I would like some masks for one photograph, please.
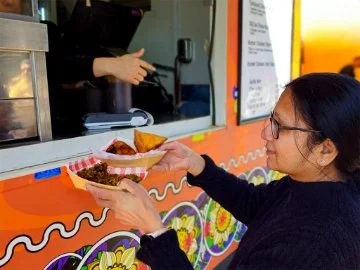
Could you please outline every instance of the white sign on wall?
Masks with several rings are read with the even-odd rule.
[[[289,82],[291,78],[292,40],[293,14],[293,0],[241,0],[239,10],[239,47],[239,98],[238,125],[242,122],[265,117],[269,115],[285,86]]]

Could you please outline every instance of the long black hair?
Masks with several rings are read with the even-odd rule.
[[[360,83],[351,77],[333,73],[314,73],[302,76],[294,80],[287,85],[292,91],[292,96],[296,114],[299,114],[306,124],[312,129],[321,131],[321,133],[313,133],[309,138],[308,142],[309,150],[313,146],[322,142],[328,138],[334,143],[338,151],[338,155],[335,160],[335,167],[345,176],[353,179],[360,180]]]

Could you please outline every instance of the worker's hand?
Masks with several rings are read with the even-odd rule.
[[[195,176],[199,175],[203,171],[205,167],[205,160],[197,153],[192,150],[186,146],[178,142],[171,142],[164,144],[157,149],[159,150],[167,152],[160,161],[151,168],[158,171],[175,171],[184,170],[190,173]]]
[[[155,67],[140,58],[144,55],[145,49],[141,49],[136,52],[131,54],[127,54],[120,57],[98,58],[95,59],[93,65],[93,72],[96,77],[108,76],[110,75],[124,82],[127,82],[136,85],[143,81],[147,74],[147,70],[155,71]]]
[[[164,227],[161,220],[160,215],[159,215],[154,202],[144,187],[128,179],[122,179],[118,186],[122,189],[120,190],[111,190],[103,189],[90,185],[92,184],[87,185],[87,189],[93,196],[99,206],[109,208],[114,212],[115,216],[122,224],[127,225],[134,229],[140,230],[143,234],[148,233],[152,233]]]

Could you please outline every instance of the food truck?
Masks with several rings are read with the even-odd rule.
[[[285,0],[273,2],[259,0],[127,1],[81,1],[25,1],[21,9],[0,13],[0,210],[0,269],[149,269],[135,258],[140,245],[140,232],[121,224],[108,209],[98,207],[88,192],[75,187],[68,173],[69,164],[89,158],[94,151],[102,148],[116,137],[132,140],[134,129],[167,137],[169,141],[177,140],[195,151],[211,156],[220,167],[257,185],[281,178],[281,174],[267,169],[264,144],[260,135],[270,113],[286,82],[299,74],[299,51],[298,22],[294,19],[299,6],[298,1]],[[211,269],[226,266],[247,228],[199,188],[187,185],[185,172],[161,173],[148,169],[146,178],[141,182],[155,201],[164,224],[177,231],[180,246],[196,269]],[[157,72],[129,94],[129,87],[115,80],[108,80],[104,97],[99,81],[83,80],[81,86],[65,80],[61,82],[61,94],[55,95],[54,80],[61,77],[71,68],[55,61],[55,68],[48,59],[54,47],[50,30],[54,21],[67,38],[64,44],[74,43],[69,56],[85,59],[85,53],[94,54],[98,47],[115,57],[142,47],[146,49],[145,59],[157,66]],[[136,111],[128,111],[129,107],[135,107],[150,114],[140,114],[140,124],[130,122]],[[55,129],[53,121],[62,121],[66,124]],[[73,120],[82,115],[80,127]],[[63,61],[68,55],[61,54],[56,61]],[[91,49],[83,47],[90,42],[96,44]],[[60,26],[67,17],[67,27]],[[109,122],[116,122],[115,128],[109,126]],[[100,19],[105,27],[98,27]],[[108,40],[108,35],[117,37]]]

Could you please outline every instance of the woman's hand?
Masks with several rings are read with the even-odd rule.
[[[147,70],[155,71],[155,67],[140,58],[144,55],[145,49],[141,49],[136,52],[131,54],[127,54],[120,57],[116,57],[96,58],[93,64],[93,72],[95,77],[109,76],[113,76],[121,81],[130,83],[135,85],[139,85],[143,81],[147,74]]]
[[[140,230],[143,234],[154,232],[164,227],[158,213],[154,202],[145,189],[140,185],[128,179],[123,179],[119,184],[120,190],[118,191],[103,189],[91,185],[87,185],[87,189],[93,196],[99,206],[109,208],[114,212],[115,216],[122,224],[131,226],[134,229]]]
[[[154,170],[161,171],[174,171],[185,170],[195,176],[199,175],[203,171],[205,167],[205,161],[200,155],[181,143],[175,142],[170,142],[165,144],[158,148],[158,150],[168,151],[161,160],[157,164],[152,167]]]

